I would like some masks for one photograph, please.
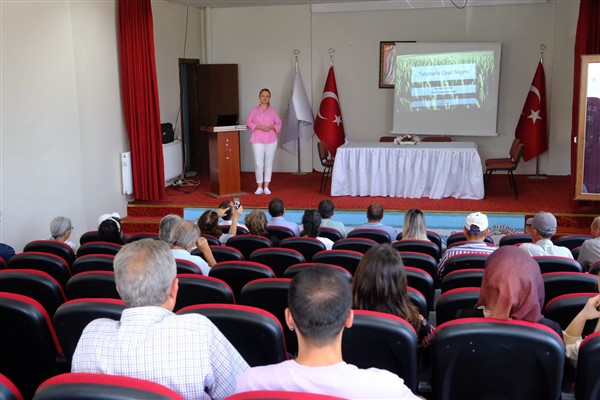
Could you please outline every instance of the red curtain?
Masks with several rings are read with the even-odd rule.
[[[571,191],[575,194],[577,158],[577,144],[573,141],[578,134],[579,104],[580,81],[581,69],[581,55],[590,54],[600,54],[600,1],[596,0],[581,0],[576,35],[574,54],[574,67],[572,123],[571,152]],[[587,203],[571,200],[571,206],[577,208]]]
[[[162,147],[162,139],[155,59],[152,12],[150,0],[118,0],[119,49],[122,98],[125,121],[129,139],[132,159],[133,187],[135,198],[139,200],[158,200],[165,195]]]

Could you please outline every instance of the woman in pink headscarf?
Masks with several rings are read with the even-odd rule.
[[[479,300],[476,306],[486,318],[493,318],[507,320],[520,320],[542,324],[554,330],[562,337],[562,331],[558,323],[543,317],[542,312],[545,294],[544,285],[538,264],[527,252],[515,246],[503,246],[491,254],[487,260],[482,282]]]

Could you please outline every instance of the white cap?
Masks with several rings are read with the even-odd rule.
[[[488,219],[486,215],[480,212],[476,212],[468,215],[466,218],[464,227],[468,231],[476,233],[485,231],[489,227]]]

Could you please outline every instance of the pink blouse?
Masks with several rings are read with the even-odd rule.
[[[261,109],[260,104],[250,110],[246,123],[248,128],[251,132],[250,142],[254,143],[264,143],[266,144],[276,142],[277,138],[276,134],[281,130],[282,123],[277,113],[273,108],[269,107],[263,112]],[[255,129],[259,125],[274,125],[275,131],[271,130],[267,132]]]

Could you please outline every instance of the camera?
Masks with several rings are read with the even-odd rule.
[[[233,204],[235,209],[239,209],[240,205],[240,201],[239,196],[234,196],[233,200]]]

